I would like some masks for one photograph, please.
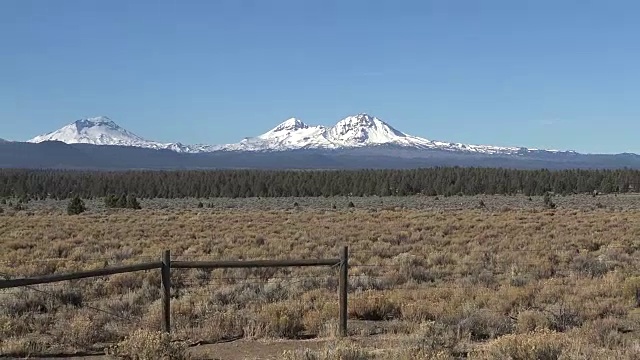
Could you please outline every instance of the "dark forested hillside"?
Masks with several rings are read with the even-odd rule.
[[[395,146],[369,146],[361,148],[324,150],[310,149],[283,151],[250,152],[242,151],[217,151],[209,153],[179,153],[169,150],[159,150],[122,146],[101,146],[86,144],[69,144],[54,141],[40,143],[0,142],[0,169],[58,169],[94,171],[161,170],[231,170],[244,169],[267,170],[351,170],[374,169],[413,169],[437,167],[468,167],[505,168],[525,170],[540,169],[560,170],[569,169],[640,169],[640,155],[630,154],[580,154],[572,152],[523,151],[512,155],[491,155],[461,151],[448,151],[432,149],[414,149]]]
[[[63,199],[78,195],[82,197],[104,197],[108,195],[130,194],[143,198],[224,197],[338,196],[401,195],[511,194],[539,195],[549,192],[564,194],[598,191],[605,193],[637,191],[640,187],[640,170],[516,170],[481,168],[430,168],[409,170],[292,171],[240,170],[208,171],[146,171],[102,172],[47,170],[0,170],[0,197],[54,198]]]

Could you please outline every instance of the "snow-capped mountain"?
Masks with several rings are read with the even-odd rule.
[[[191,152],[190,147],[177,143],[163,143],[147,140],[121,127],[109,118],[105,116],[94,117],[81,119],[67,125],[55,131],[43,135],[37,136],[27,142],[38,143],[46,141],[58,141],[70,144],[75,144],[79,143],[97,145],[110,145],[172,150],[178,152]]]
[[[311,126],[296,118],[290,118],[263,134],[253,137],[248,137],[237,143],[221,145],[184,145],[180,143],[163,143],[145,139],[121,127],[107,117],[103,116],[78,120],[53,132],[33,138],[27,142],[36,143],[47,141],[59,141],[69,144],[80,143],[98,145],[112,145],[171,150],[182,153],[199,153],[227,151],[271,152],[304,149],[349,149],[386,146],[393,146],[406,149],[423,150],[440,150],[466,153],[512,155],[540,150],[515,147],[502,147],[482,145],[472,145],[431,140],[406,134],[396,129],[387,123],[371,115],[361,113],[356,115],[346,117],[330,127],[322,126]]]
[[[370,146],[393,145],[405,148],[424,149],[433,149],[491,154],[515,154],[529,149],[514,147],[501,147],[481,145],[471,145],[430,140],[406,134],[394,128],[386,122],[367,114],[362,113],[357,115],[345,117],[332,127],[316,126],[310,126],[298,119],[294,118],[289,119],[264,134],[250,138],[246,138],[238,143],[219,146],[214,150],[233,151],[281,151],[299,149],[335,149],[358,148]]]
[[[267,132],[256,137],[246,138],[238,143],[222,145],[216,146],[214,150],[227,151],[277,151],[307,148],[325,148],[328,143],[323,136],[327,129],[323,126],[310,126],[298,119],[294,118],[290,118]]]
[[[640,154],[580,154],[576,152],[465,144],[431,140],[403,133],[379,118],[363,113],[347,117],[330,126],[312,126],[296,118],[291,118],[261,135],[246,138],[237,143],[222,145],[185,145],[178,143],[164,143],[148,140],[122,128],[105,116],[78,120],[56,131],[28,140],[33,144],[9,141],[1,144],[0,168],[117,169],[316,169],[402,169],[438,166],[491,167],[527,169],[612,169],[625,168],[640,169]],[[72,145],[77,143],[100,145],[95,147]],[[171,150],[167,151],[146,151],[140,148]],[[63,142],[71,145],[45,143],[49,141]]]

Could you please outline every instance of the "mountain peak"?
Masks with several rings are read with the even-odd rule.
[[[106,116],[98,116],[94,117],[88,117],[79,119],[74,122],[76,124],[88,124],[93,125],[110,124],[108,125],[115,124],[113,120]]]
[[[388,128],[392,130],[397,133],[398,136],[403,134],[396,130],[390,125],[384,121],[376,117],[366,113],[358,113],[360,114],[348,116],[339,121],[334,127],[347,127],[351,128],[355,127],[372,128]]]
[[[211,148],[211,146],[189,146],[178,143],[162,143],[145,139],[125,129],[106,116],[91,117],[83,118],[66,125],[59,129],[49,133],[35,137],[27,141],[31,143],[38,143],[50,141],[56,141],[68,144],[82,144],[123,146],[170,150],[178,152],[196,152]]]
[[[357,121],[365,123],[372,123],[376,117],[366,113],[359,113],[357,114],[348,116],[341,121],[347,120],[352,121]]]
[[[95,123],[99,123],[112,122],[112,121],[109,117],[105,116],[99,116],[95,117],[91,117],[83,119],[83,120]]]
[[[133,146],[148,142],[148,141],[122,128],[109,118],[105,116],[100,116],[96,117],[91,117],[80,119],[57,130],[44,135],[38,136],[28,141],[36,143],[47,141],[59,141],[70,144],[77,143],[100,145],[110,145]]]
[[[305,123],[299,119],[292,117],[283,122],[271,130],[270,132],[291,131],[297,131],[295,130],[306,129],[310,127]]]
[[[330,136],[338,140],[342,141],[360,143],[383,143],[391,141],[395,138],[401,137],[405,137],[406,135],[395,129],[385,122],[375,117],[365,113],[349,116],[341,120],[333,127],[329,131]]]
[[[92,117],[80,119],[74,122],[74,124],[79,132],[80,131],[84,130],[82,129],[99,126],[104,126],[113,129],[120,129],[120,127],[107,116],[98,116],[96,117]]]

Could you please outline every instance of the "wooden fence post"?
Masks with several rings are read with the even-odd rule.
[[[170,274],[171,263],[170,254],[170,250],[164,250],[162,257],[161,280],[162,299],[163,315],[162,324],[163,322],[163,331],[169,334],[171,330],[170,317],[170,291],[171,287]]]
[[[342,338],[347,336],[347,305],[348,269],[348,248],[349,247],[345,246],[341,248],[340,257],[339,288],[339,334]]]

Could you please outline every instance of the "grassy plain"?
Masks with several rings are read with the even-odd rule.
[[[541,199],[516,196],[280,199],[142,200],[143,210],[105,210],[98,200],[87,202],[90,212],[77,216],[65,215],[66,202],[31,202],[17,212],[6,206],[0,217],[0,273],[13,277],[57,273],[159,259],[163,249],[171,249],[174,259],[264,259],[337,257],[340,246],[349,245],[351,258],[349,316],[353,340],[334,340],[337,318],[337,270],[326,268],[233,270],[173,270],[173,337],[191,344],[241,338],[248,343],[312,337],[329,340],[326,349],[280,351],[275,358],[298,359],[406,359],[471,357],[481,359],[634,359],[640,356],[638,336],[640,329],[640,195],[617,196],[574,196],[553,198],[556,208],[548,209]],[[22,356],[30,354],[102,350],[140,329],[155,330],[160,328],[159,270],[0,291],[0,354]]]

